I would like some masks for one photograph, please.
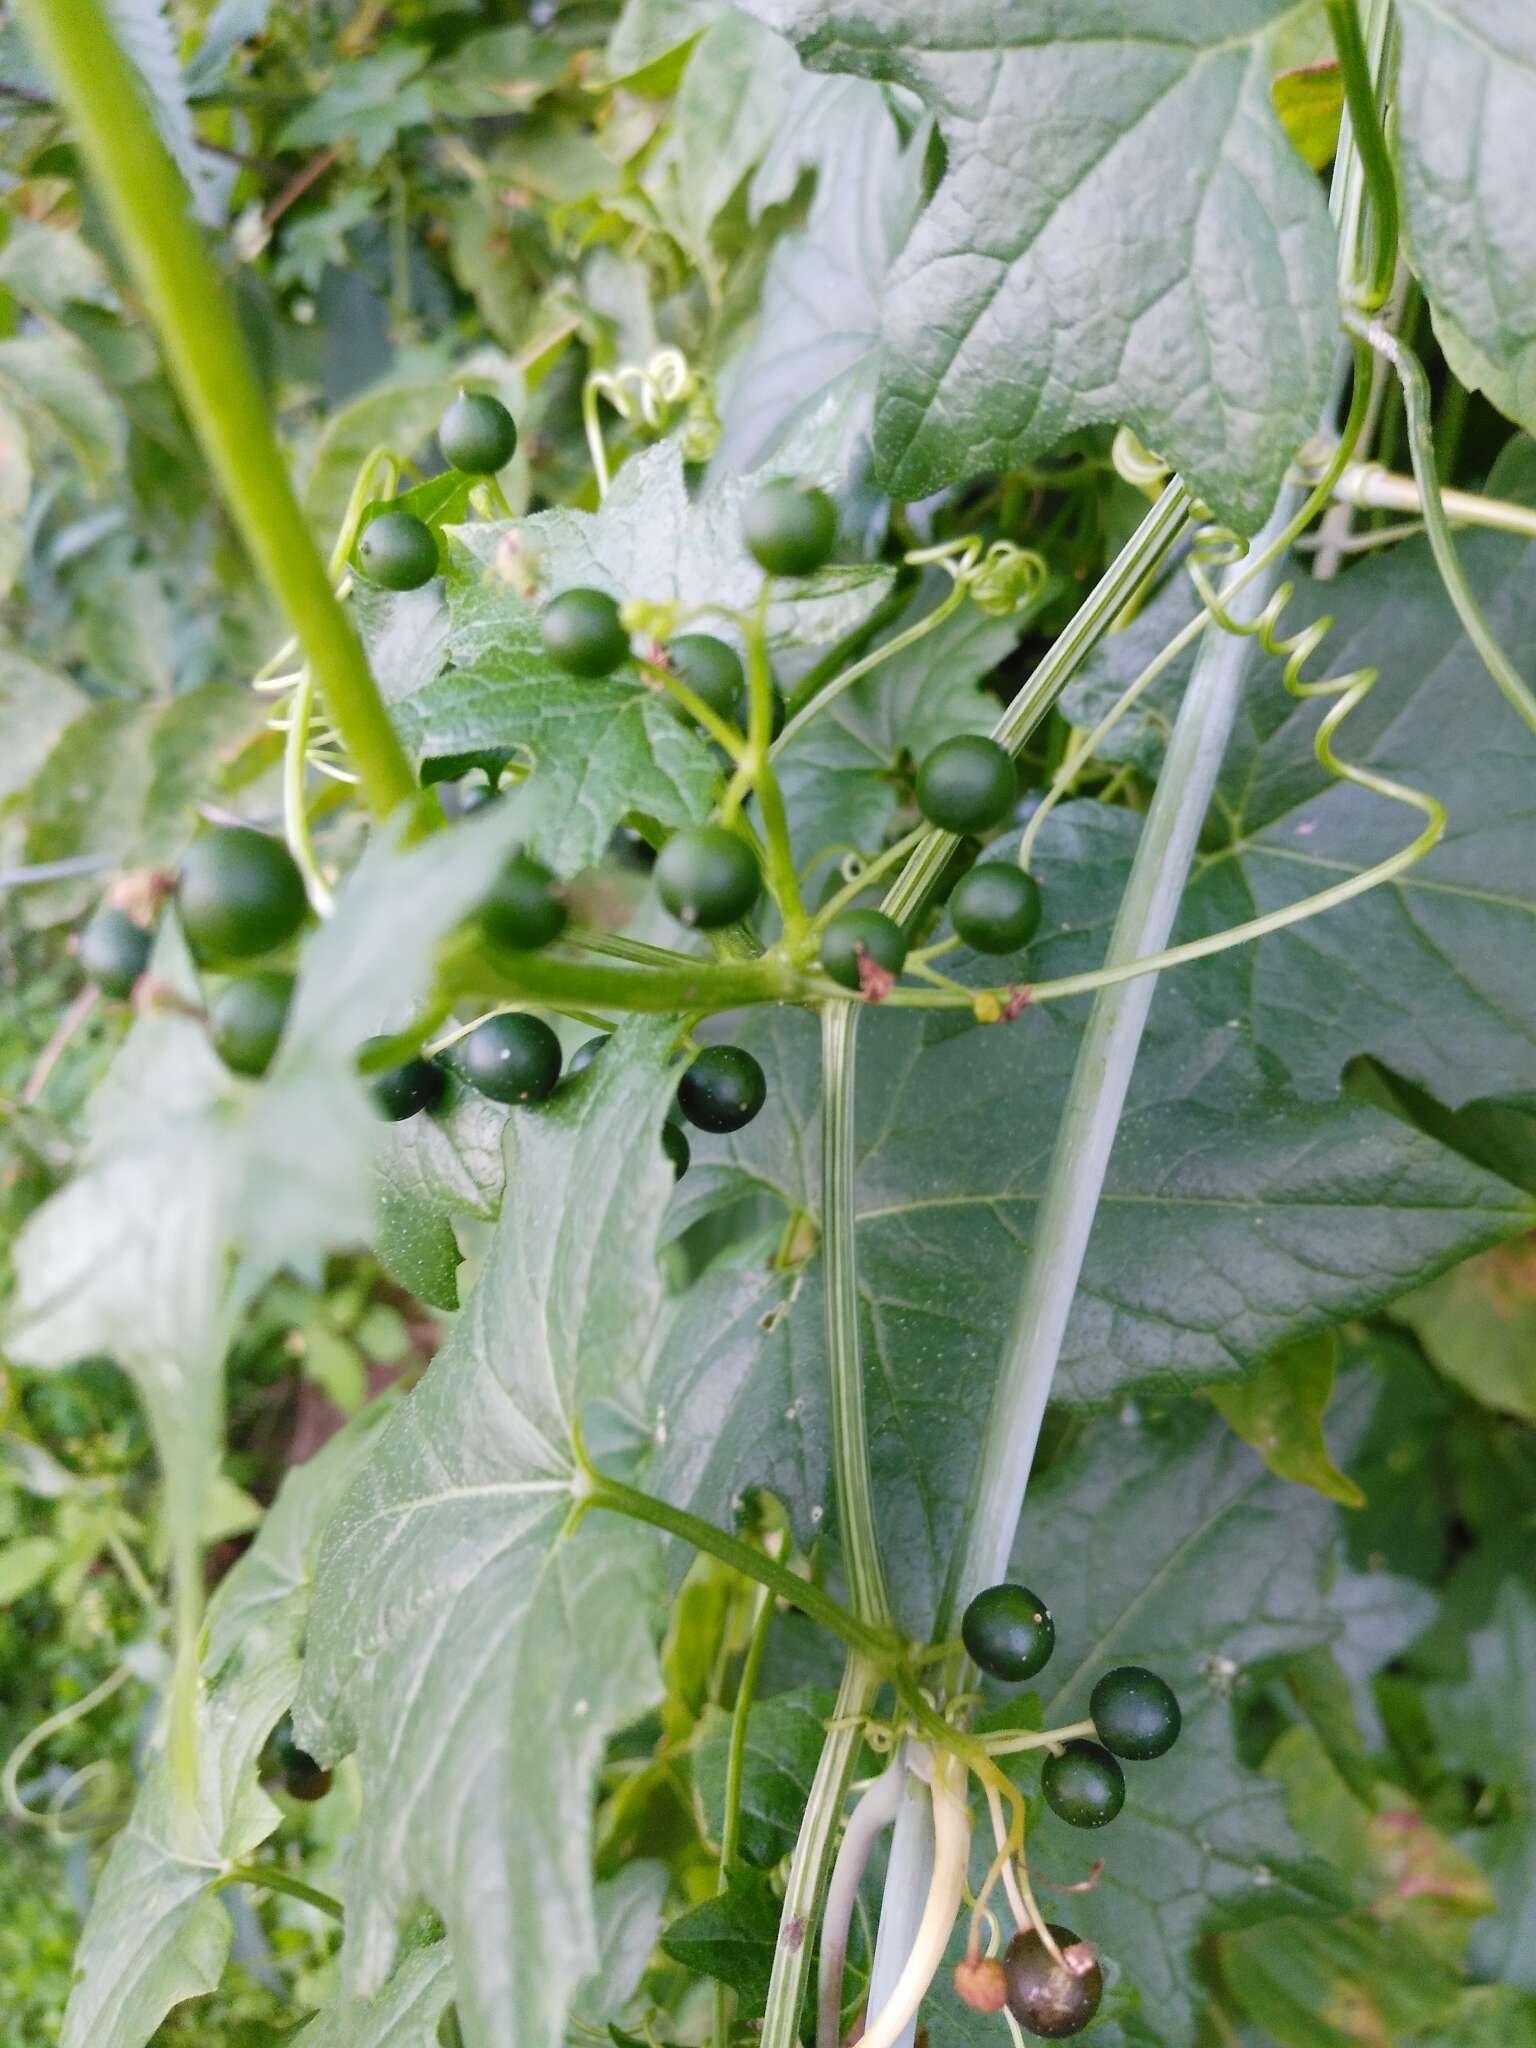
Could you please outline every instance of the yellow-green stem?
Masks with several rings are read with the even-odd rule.
[[[378,694],[356,635],[333,593],[320,556],[306,528],[241,332],[191,212],[188,190],[157,136],[137,77],[115,40],[102,0],[18,0],[18,14],[66,109],[118,239],[148,305],[172,374],[244,543],[291,624],[359,774],[370,806],[380,817],[415,796],[415,779]]]

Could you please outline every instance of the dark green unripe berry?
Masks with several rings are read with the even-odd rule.
[[[749,551],[764,570],[777,576],[802,577],[814,574],[830,559],[836,540],[836,511],[829,497],[821,490],[785,478],[761,485],[748,499],[743,510],[743,535]]]
[[[371,582],[393,591],[409,591],[424,585],[439,572],[438,543],[430,528],[413,514],[400,510],[379,512],[362,531],[357,544],[358,563]]]
[[[919,766],[916,781],[917,802],[925,817],[934,824],[954,833],[978,833],[995,826],[1008,816],[1017,797],[1017,775],[1011,756],[993,740],[979,735],[957,735],[932,749]]]
[[[438,430],[439,446],[448,465],[464,474],[486,476],[497,473],[511,460],[517,445],[517,428],[511,412],[497,399],[487,394],[461,393],[445,412]]]
[[[545,653],[563,671],[591,681],[608,675],[630,656],[629,635],[622,625],[617,602],[603,591],[577,587],[560,593],[545,606],[539,623]]]
[[[1048,1755],[1042,1770],[1042,1790],[1049,1806],[1063,1820],[1078,1828],[1095,1828],[1111,1822],[1121,1810],[1125,1797],[1124,1775],[1115,1757],[1095,1742],[1075,1738],[1064,1744],[1060,1754]]]
[[[611,1034],[598,1034],[583,1042],[571,1057],[566,1068],[567,1075],[572,1075],[583,1071],[593,1063],[610,1041]]]
[[[202,960],[247,959],[272,951],[295,935],[309,907],[302,877],[285,844],[248,827],[220,827],[196,840],[183,859],[176,890],[181,922],[193,952]]]
[[[209,1007],[209,1025],[213,1045],[221,1060],[234,1072],[259,1078],[271,1064],[284,1028],[295,984],[293,975],[271,971],[251,973],[229,982],[213,999]]]
[[[291,1740],[280,1744],[279,1758],[285,1791],[294,1799],[308,1803],[318,1801],[330,1791],[334,1775]]]
[[[1011,863],[990,860],[972,867],[956,884],[950,899],[950,916],[957,935],[977,953],[1000,954],[1015,952],[1026,945],[1039,927],[1041,912],[1040,890],[1033,878]]]
[[[1136,1761],[1154,1760],[1173,1746],[1181,1730],[1182,1718],[1178,1700],[1170,1687],[1160,1677],[1143,1667],[1127,1666],[1110,1670],[1099,1679],[1090,1695],[1089,1712],[1103,1746],[1121,1758]]]
[[[685,1072],[678,1086],[678,1103],[685,1117],[697,1128],[714,1134],[729,1134],[744,1127],[758,1115],[766,1099],[766,1078],[760,1065],[745,1049],[731,1045],[717,1045],[704,1048]]]
[[[513,950],[535,950],[552,942],[565,929],[569,913],[553,873],[542,863],[527,854],[517,854],[507,861],[480,909],[481,925],[494,943]]]
[[[820,941],[820,963],[828,976],[846,988],[858,990],[865,984],[862,969],[866,962],[892,976],[899,976],[905,963],[908,945],[902,928],[886,914],[876,910],[854,908],[840,913],[827,924]]]
[[[662,1149],[673,1166],[675,1180],[681,1179],[687,1173],[691,1159],[691,1148],[686,1136],[679,1126],[669,1121],[662,1125],[661,1136]]]
[[[380,1115],[388,1121],[401,1121],[417,1113],[434,1109],[441,1100],[447,1086],[447,1076],[442,1066],[432,1059],[416,1056],[367,1076],[370,1095]],[[384,1043],[384,1039],[371,1039],[359,1050],[363,1054]]]
[[[1084,2031],[1097,2012],[1103,1993],[1103,1976],[1090,1946],[1065,1926],[1049,1924],[1049,1932],[1067,1963],[1082,1963],[1080,1970],[1059,1964],[1032,1927],[1016,1935],[1005,1953],[1004,1964],[1008,1979],[1007,2006],[1022,2028],[1039,2039],[1064,2039]]]
[[[105,908],[97,912],[80,933],[77,950],[79,963],[85,976],[107,996],[127,1000],[147,966],[152,946],[151,933],[119,909]]]
[[[1049,1660],[1054,1648],[1055,1635],[1052,1617],[1040,1597],[1020,1584],[1004,1582],[983,1590],[969,1604],[962,1619],[961,1632],[966,1651],[980,1670],[1009,1683],[1021,1683],[1038,1673]]]
[[[744,667],[735,649],[712,635],[695,633],[682,635],[668,643],[668,654],[673,674],[722,718],[734,718],[745,684]]]
[[[662,902],[679,921],[708,931],[745,917],[755,905],[761,890],[761,877],[756,855],[744,839],[724,827],[708,826],[677,831],[661,850],[655,865],[655,878]]]
[[[493,1101],[511,1104],[535,1103],[548,1098],[559,1080],[562,1056],[558,1037],[544,1020],[524,1013],[505,1013],[489,1018],[467,1035],[460,1045],[460,1069],[470,1085]]]

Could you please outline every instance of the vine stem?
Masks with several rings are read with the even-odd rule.
[[[749,1719],[775,1610],[774,1600],[766,1588],[760,1591],[732,1713],[729,1737],[717,1887],[717,1896],[727,1891],[730,1876],[739,1859],[742,1798]],[[714,2002],[714,2036],[716,2048],[729,2048],[730,2017],[733,2003],[731,1988],[722,1981],[717,1981]]]
[[[1429,387],[1425,373],[1414,352],[1380,320],[1365,320],[1350,314],[1345,324],[1393,367],[1402,389],[1410,457],[1429,543],[1445,590],[1482,662],[1510,706],[1530,730],[1536,733],[1536,697],[1520,676],[1495,637],[1463,571],[1450,528],[1436,467]]]
[[[775,756],[787,748],[804,728],[842,694],[865,676],[933,631],[955,612],[966,599],[969,586],[957,578],[953,587],[934,608],[910,627],[853,662],[796,709],[770,747],[770,755]]]
[[[451,998],[485,997],[501,1001],[524,1001],[551,1006],[653,1013],[707,1013],[748,1004],[810,1001],[839,991],[835,983],[802,973],[773,953],[756,958],[713,961],[677,955],[675,965],[610,966],[599,960],[572,960],[540,952],[494,951],[471,934],[446,946],[440,960],[439,989]]]
[[[1082,1041],[1036,1219],[1026,1276],[1001,1362],[978,1471],[941,1603],[936,1634],[949,1633],[949,1622],[982,1587],[1004,1577],[1055,1367],[1156,982],[1154,974],[1141,974],[1100,989]],[[1184,696],[1109,945],[1105,967],[1116,972],[1164,949],[1179,905],[1232,727],[1253,643],[1221,632],[1203,641]],[[1226,580],[1231,613],[1247,623],[1258,617],[1280,576],[1278,559],[1239,590],[1235,573]],[[1287,527],[1302,491],[1294,483],[1284,491],[1260,539],[1260,550]]]
[[[275,1891],[294,1898],[319,1910],[339,1923],[344,1919],[343,1907],[337,1899],[272,1865],[237,1864],[230,1867],[219,1881],[219,1886],[240,1883]]]
[[[244,341],[190,209],[190,194],[157,136],[137,79],[114,38],[101,0],[19,0],[18,13],[64,104],[125,256],[149,306],[168,365],[247,550],[288,617],[360,777],[370,806],[380,817],[417,795],[415,779],[371,677],[360,643],[334,595],[300,510]]]
[[[836,1493],[844,1566],[855,1612],[868,1623],[890,1625],[890,1601],[876,1533],[860,1352],[855,1240],[854,1061],[851,1054],[857,1009],[849,1003],[828,1003],[822,1013],[822,1096],[821,1111],[823,1243],[825,1264],[825,1307]]]
[[[796,2040],[815,1944],[815,1933],[842,1810],[864,1738],[864,1724],[874,1704],[884,1675],[878,1664],[857,1653],[846,1661],[831,1726],[816,1768],[790,1864],[760,2040],[764,2048],[792,2048]]]
[[[1183,484],[1173,481],[1164,492],[998,723],[993,735],[1013,753],[1018,753],[1069,680],[1190,522],[1192,501]],[[846,1731],[835,1727],[825,1746],[791,1865],[760,2048],[794,2048],[808,1973],[806,1916],[819,1901],[822,1879],[829,1862],[842,1795],[829,1805],[831,1786],[844,1786],[853,1762]],[[926,833],[882,906],[890,915],[904,919],[917,910],[941,874],[957,841],[953,835],[937,831]],[[890,1906],[927,1890],[929,1846],[911,1801],[904,1803],[898,1818],[885,1896]],[[905,1952],[897,1937],[897,1912],[882,1913],[870,2004],[883,2003],[899,1972]],[[828,1158],[822,1193],[823,1206],[852,1208],[851,1155],[841,1151]],[[866,1714],[873,1694],[864,1660],[851,1658],[845,1668],[839,1714]],[[847,1027],[837,1040],[835,1063],[823,1062],[824,1091],[843,1085],[835,1076],[853,1063],[859,1009],[844,1004]],[[854,1325],[855,1347],[841,1368],[862,1382]]]
[[[853,1650],[884,1665],[891,1665],[902,1647],[892,1631],[874,1626],[845,1608],[811,1580],[803,1579],[767,1554],[694,1515],[603,1474],[587,1474],[587,1490],[578,1498],[578,1512],[604,1507],[669,1533],[740,1571],[838,1637]]]

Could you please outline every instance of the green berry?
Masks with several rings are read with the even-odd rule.
[[[1124,1775],[1115,1757],[1097,1743],[1079,1738],[1065,1742],[1060,1754],[1048,1755],[1042,1771],[1042,1790],[1049,1806],[1059,1817],[1074,1827],[1093,1828],[1105,1825],[1117,1816],[1125,1800]]]
[[[978,735],[957,735],[932,749],[919,766],[916,781],[917,802],[927,820],[954,833],[980,833],[1000,823],[1010,812],[1017,797],[1017,775],[1012,759],[994,740]]]
[[[416,1056],[367,1076],[370,1094],[380,1115],[389,1121],[401,1121],[419,1112],[433,1110],[443,1097],[447,1082],[446,1070],[435,1060]],[[368,1041],[360,1050],[365,1054],[372,1048],[384,1044],[385,1040],[377,1038]]]
[[[512,414],[499,400],[487,394],[461,393],[445,413],[438,429],[439,446],[445,459],[452,468],[469,475],[488,476],[500,471],[511,460],[517,445],[517,428]]]
[[[608,675],[630,656],[629,636],[621,622],[617,602],[605,592],[577,587],[560,593],[545,606],[540,623],[544,651],[561,670],[591,681]]]
[[[907,955],[907,941],[901,927],[890,917],[874,909],[856,909],[842,911],[828,923],[820,939],[820,962],[827,975],[844,987],[858,991],[863,985],[862,967],[867,962],[893,976],[900,975]]]
[[[152,946],[151,933],[123,912],[112,907],[100,910],[81,931],[78,942],[78,960],[84,975],[109,997],[127,999],[147,966]]]
[[[703,633],[681,635],[667,644],[672,673],[722,718],[734,718],[745,683],[743,665],[735,650],[722,640]]]
[[[460,1044],[460,1067],[468,1083],[491,1100],[512,1104],[536,1103],[550,1096],[560,1077],[562,1055],[558,1038],[547,1022],[525,1013],[506,1013],[491,1017],[474,1029]]]
[[[748,549],[762,568],[770,574],[789,577],[812,576],[829,559],[836,541],[836,512],[831,500],[823,491],[784,478],[759,487],[746,502],[743,513],[743,532]]]
[[[225,1065],[235,1072],[255,1078],[265,1073],[273,1058],[284,1028],[295,984],[293,975],[262,970],[228,982],[209,1005],[209,1025],[214,1048]]]
[[[1004,1964],[1008,1979],[1007,2007],[1023,2029],[1038,2038],[1064,2039],[1082,2032],[1095,2016],[1103,1995],[1103,1973],[1095,1960],[1079,1974],[1058,1962],[1032,1927],[1016,1935],[1005,1953]],[[1051,1923],[1049,1931],[1061,1954],[1087,1947],[1071,1929]]]
[[[674,1179],[681,1179],[688,1170],[691,1159],[691,1148],[684,1132],[675,1123],[667,1122],[662,1125],[661,1138],[662,1148],[674,1168]]]
[[[284,1740],[278,1748],[284,1788],[290,1797],[307,1803],[317,1801],[329,1793],[334,1775],[291,1740]]]
[[[363,571],[373,583],[395,591],[409,591],[424,585],[439,572],[438,544],[432,530],[416,516],[398,509],[379,513],[364,527],[357,544],[357,557]]]
[[[1018,1684],[1037,1674],[1049,1660],[1054,1649],[1055,1633],[1051,1615],[1040,1597],[1022,1585],[1004,1582],[983,1590],[971,1601],[962,1618],[961,1633],[966,1650],[979,1669],[1000,1680]]]
[[[494,943],[513,950],[534,950],[550,944],[565,928],[569,914],[552,871],[528,854],[517,854],[506,863],[481,908],[481,924]]]
[[[766,1077],[758,1061],[744,1049],[730,1044],[705,1047],[685,1072],[678,1086],[678,1102],[685,1117],[697,1128],[714,1134],[727,1134],[743,1128],[757,1116],[767,1097]]]
[[[191,950],[202,960],[245,959],[268,953],[293,937],[308,909],[303,879],[286,846],[279,840],[247,827],[220,827],[194,842],[182,862],[177,889],[178,909]]]
[[[593,1063],[610,1041],[611,1034],[598,1034],[583,1042],[567,1063],[566,1071],[569,1076],[583,1071]]]
[[[1015,952],[1025,946],[1038,928],[1041,914],[1040,892],[1036,881],[1016,866],[1002,861],[987,861],[973,867],[957,882],[950,899],[950,916],[957,935],[976,952],[991,955]]]
[[[756,904],[762,886],[757,857],[746,841],[728,829],[716,826],[677,831],[662,849],[655,866],[655,878],[663,904],[681,922],[707,930],[727,925],[747,915]]]
[[[1166,1682],[1144,1667],[1128,1666],[1110,1670],[1099,1679],[1090,1696],[1089,1712],[1103,1746],[1118,1757],[1142,1762],[1159,1757],[1172,1747],[1181,1730],[1182,1718],[1178,1700]]]

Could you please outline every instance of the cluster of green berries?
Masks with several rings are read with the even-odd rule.
[[[302,877],[283,843],[249,827],[222,827],[197,840],[181,865],[176,894],[182,926],[197,961],[224,970],[268,955],[294,937],[308,912]],[[473,1028],[445,1057],[414,1056],[369,1075],[372,1097],[382,1117],[396,1121],[437,1108],[446,1092],[450,1060],[463,1082],[498,1103],[528,1105],[548,1099],[562,1076],[562,1049],[555,1033],[542,1018],[518,1012],[494,1015]],[[295,981],[290,973],[260,968],[233,974],[208,1005],[210,1034],[217,1053],[233,1071],[255,1077],[267,1071],[282,1037]],[[702,1131],[735,1132],[756,1117],[767,1095],[761,1065],[740,1046],[714,1045],[701,1051],[682,1075],[677,1094],[678,1113]],[[521,852],[509,858],[479,912],[485,934],[501,946],[525,950],[547,944],[563,931],[568,914],[551,871]],[[79,949],[87,972],[110,993],[127,995],[146,964],[151,935],[118,911],[106,911],[88,925]],[[662,1143],[679,1176],[689,1164],[689,1146],[681,1130],[669,1122]],[[573,1073],[587,1066],[607,1041],[599,1036],[581,1048],[570,1063]],[[360,1050],[363,1059],[380,1044],[378,1039]]]
[[[1160,1677],[1138,1666],[1123,1666],[1105,1673],[1093,1688],[1088,1711],[1100,1740],[1071,1739],[1046,1758],[1041,1787],[1049,1805],[1065,1822],[1084,1828],[1102,1827],[1119,1814],[1126,1792],[1119,1760],[1148,1761],[1164,1754],[1176,1741],[1182,1722],[1176,1695]],[[1050,1612],[1036,1593],[1016,1583],[1002,1583],[979,1592],[964,1612],[961,1633],[966,1652],[981,1671],[1009,1683],[1023,1683],[1043,1670],[1055,1648],[1055,1628]]]
[[[1052,1811],[1071,1826],[1094,1830],[1116,1819],[1126,1799],[1122,1761],[1150,1761],[1169,1751],[1181,1731],[1181,1713],[1177,1697],[1163,1679],[1141,1666],[1121,1666],[1103,1673],[1090,1694],[1089,1713],[1098,1741],[1072,1737],[1048,1752],[1042,1769],[1041,1790]],[[1095,2014],[1102,1995],[1102,1976],[1088,1946],[1068,1928],[1049,1929],[1066,1962],[1060,1962],[1032,1929],[1016,1936],[1001,1963],[970,1959],[957,1973],[957,1988],[966,2002],[986,2011],[1007,2007],[1022,2028],[1042,2038],[1066,2038],[1083,2030]],[[1049,1661],[1055,1646],[1055,1626],[1046,1604],[1026,1586],[1002,1582],[975,1596],[962,1617],[961,1634],[966,1651],[979,1670],[1006,1683],[1022,1683],[1036,1676]]]
[[[396,507],[376,513],[357,539],[357,561],[369,580],[392,591],[409,591],[425,584],[440,571],[439,544],[432,527],[410,511]],[[483,478],[495,475],[510,461],[518,443],[514,417],[500,401],[486,394],[461,393],[444,415],[438,429],[438,443],[447,466],[465,476]]]

